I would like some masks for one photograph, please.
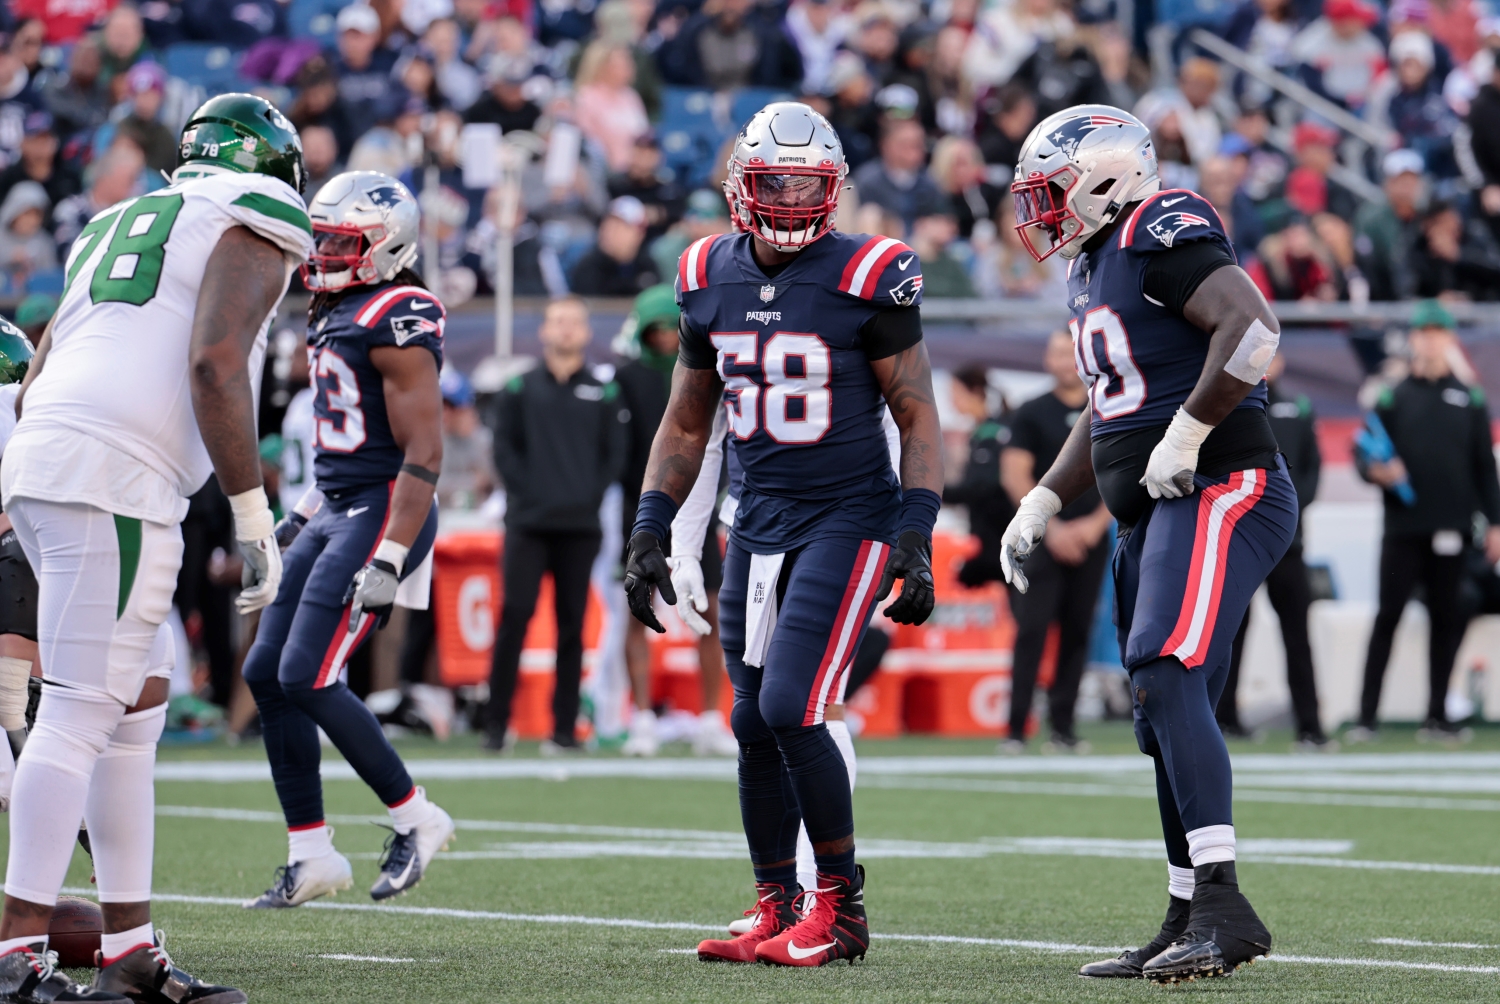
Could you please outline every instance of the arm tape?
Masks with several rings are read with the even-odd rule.
[[[438,483],[439,475],[435,472],[416,464],[410,463],[404,463],[400,469],[400,471],[434,486]]]
[[[1224,367],[1224,371],[1234,378],[1249,384],[1258,384],[1264,377],[1276,353],[1279,343],[1279,333],[1273,332],[1258,317],[1247,328],[1234,352]]]

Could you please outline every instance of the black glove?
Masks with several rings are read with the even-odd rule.
[[[887,617],[898,623],[917,625],[924,623],[934,608],[934,584],[931,566],[931,541],[918,531],[910,530],[902,533],[885,566],[876,596],[876,603],[885,599],[897,577],[903,578],[903,588],[899,596],[884,612]]]
[[[655,535],[645,531],[634,533],[629,542],[623,583],[631,612],[636,619],[658,633],[666,633],[655,614],[652,601],[652,587],[659,589],[664,600],[675,606],[677,597],[671,582],[671,572],[659,541]]]
[[[283,551],[289,548],[309,520],[294,511],[284,517],[274,526],[274,537],[279,548]]]
[[[383,629],[390,618],[399,581],[399,575],[395,566],[389,561],[379,558],[374,558],[357,572],[347,589],[342,602],[351,606],[348,627],[349,634],[355,634],[361,626],[361,614],[367,613],[377,618],[376,629]]]

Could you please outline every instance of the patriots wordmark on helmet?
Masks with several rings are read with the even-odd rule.
[[[1166,247],[1171,248],[1177,235],[1191,226],[1211,226],[1210,221],[1200,216],[1186,212],[1179,211],[1163,215],[1147,226],[1147,231]]]

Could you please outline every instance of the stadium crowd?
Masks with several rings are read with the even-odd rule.
[[[852,166],[842,228],[902,236],[923,255],[926,296],[1057,297],[1062,262],[1034,263],[1014,237],[1007,188],[1019,144],[1039,118],[1073,104],[1097,101],[1131,109],[1152,128],[1166,184],[1200,189],[1220,211],[1241,258],[1266,293],[1280,299],[1497,298],[1500,286],[1500,91],[1493,82],[1500,23],[1476,0],[1273,0],[1120,6],[1117,0],[770,0],[377,0],[340,7],[337,0],[11,1],[0,29],[0,265],[11,293],[58,290],[58,264],[88,217],[124,195],[160,186],[174,159],[174,133],[205,91],[251,88],[282,107],[302,134],[312,192],[340,169],[376,169],[404,178],[422,197],[434,225],[448,299],[490,291],[499,203],[463,164],[468,124],[494,124],[531,154],[514,231],[518,294],[633,295],[669,274],[688,241],[729,227],[720,195],[725,143],[750,110],[772,95],[797,95],[830,116]],[[1188,38],[1201,26],[1367,123],[1383,140],[1373,147],[1253,77],[1211,58]]]

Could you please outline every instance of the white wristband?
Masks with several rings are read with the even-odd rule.
[[[381,541],[374,554],[374,559],[385,560],[394,566],[398,575],[402,572],[409,552],[409,548],[387,538]]]
[[[257,541],[273,535],[275,522],[264,487],[258,486],[250,490],[227,497],[232,509],[237,540],[245,542]]]
[[[1020,502],[1021,506],[1041,511],[1045,513],[1048,519],[1056,515],[1063,507],[1059,496],[1051,489],[1038,484],[1024,496]]]
[[[1186,411],[1184,406],[1179,406],[1163,438],[1169,439],[1173,445],[1180,447],[1195,454],[1214,427],[1198,420]]]

